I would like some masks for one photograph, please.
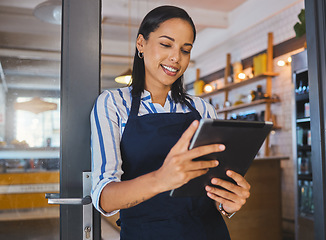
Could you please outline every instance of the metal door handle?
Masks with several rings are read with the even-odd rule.
[[[82,198],[60,198],[60,194],[58,193],[46,193],[44,197],[48,199],[48,204],[56,204],[73,205],[87,205],[91,203],[92,201],[91,197],[88,195]]]
[[[93,238],[93,207],[91,203],[92,201],[91,196],[90,198],[91,192],[91,172],[84,172],[82,173],[83,185],[83,198],[60,198],[60,193],[46,193],[44,197],[48,199],[48,204],[53,204],[76,205],[83,205],[83,229],[82,227],[83,235],[83,240],[92,240]]]

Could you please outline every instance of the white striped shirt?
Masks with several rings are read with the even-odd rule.
[[[122,163],[120,148],[120,141],[126,125],[131,108],[132,95],[131,94],[131,87],[126,87],[115,90],[105,91],[97,98],[90,116],[91,126],[91,141],[92,163],[92,194],[93,203],[96,209],[106,216],[114,215],[117,211],[109,213],[104,212],[99,205],[100,194],[105,186],[112,181],[120,182],[123,172],[121,167]],[[152,103],[150,92],[145,90],[141,95],[141,99],[138,116],[155,113],[170,113],[181,112],[186,113],[191,111],[185,104],[176,103],[172,100],[171,92],[169,92],[164,107],[157,103]],[[213,106],[198,97],[191,97],[189,101],[196,110],[198,111],[202,118],[217,118],[216,112]]]

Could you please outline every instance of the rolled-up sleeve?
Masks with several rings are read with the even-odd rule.
[[[119,122],[120,122],[116,107],[113,103],[112,99],[111,92],[105,90],[97,99],[94,105],[90,116],[91,128],[91,142],[92,164],[92,192],[91,192],[93,204],[97,210],[106,216],[111,216],[118,212],[118,211],[107,213],[102,209],[99,202],[102,191],[105,186],[112,181],[119,182],[123,173],[121,166],[122,164],[120,149],[120,131]]]

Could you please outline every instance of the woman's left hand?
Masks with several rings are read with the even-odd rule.
[[[225,173],[237,183],[237,185],[227,181],[221,179],[215,178],[212,179],[211,182],[213,185],[220,186],[228,190],[228,191],[222,189],[209,186],[206,186],[207,195],[212,199],[216,201],[217,208],[219,203],[222,203],[225,211],[230,214],[234,212],[239,211],[246,202],[250,195],[250,184],[246,181],[244,177],[233,171],[229,170]]]

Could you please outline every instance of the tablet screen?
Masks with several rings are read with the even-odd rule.
[[[235,120],[202,119],[201,119],[199,126],[192,139],[189,149],[204,145],[219,143],[224,144],[226,148],[224,151],[206,155],[194,160],[194,161],[203,160],[211,160],[216,159],[220,162],[218,166],[209,170],[206,174],[190,181],[186,184],[179,188],[171,191],[170,196],[180,197],[187,196],[195,196],[206,195],[205,186],[211,184],[210,182],[212,178],[217,177],[234,183],[234,181],[226,175],[226,170],[232,170],[244,176],[258,152],[273,126],[272,122],[263,122]]]

